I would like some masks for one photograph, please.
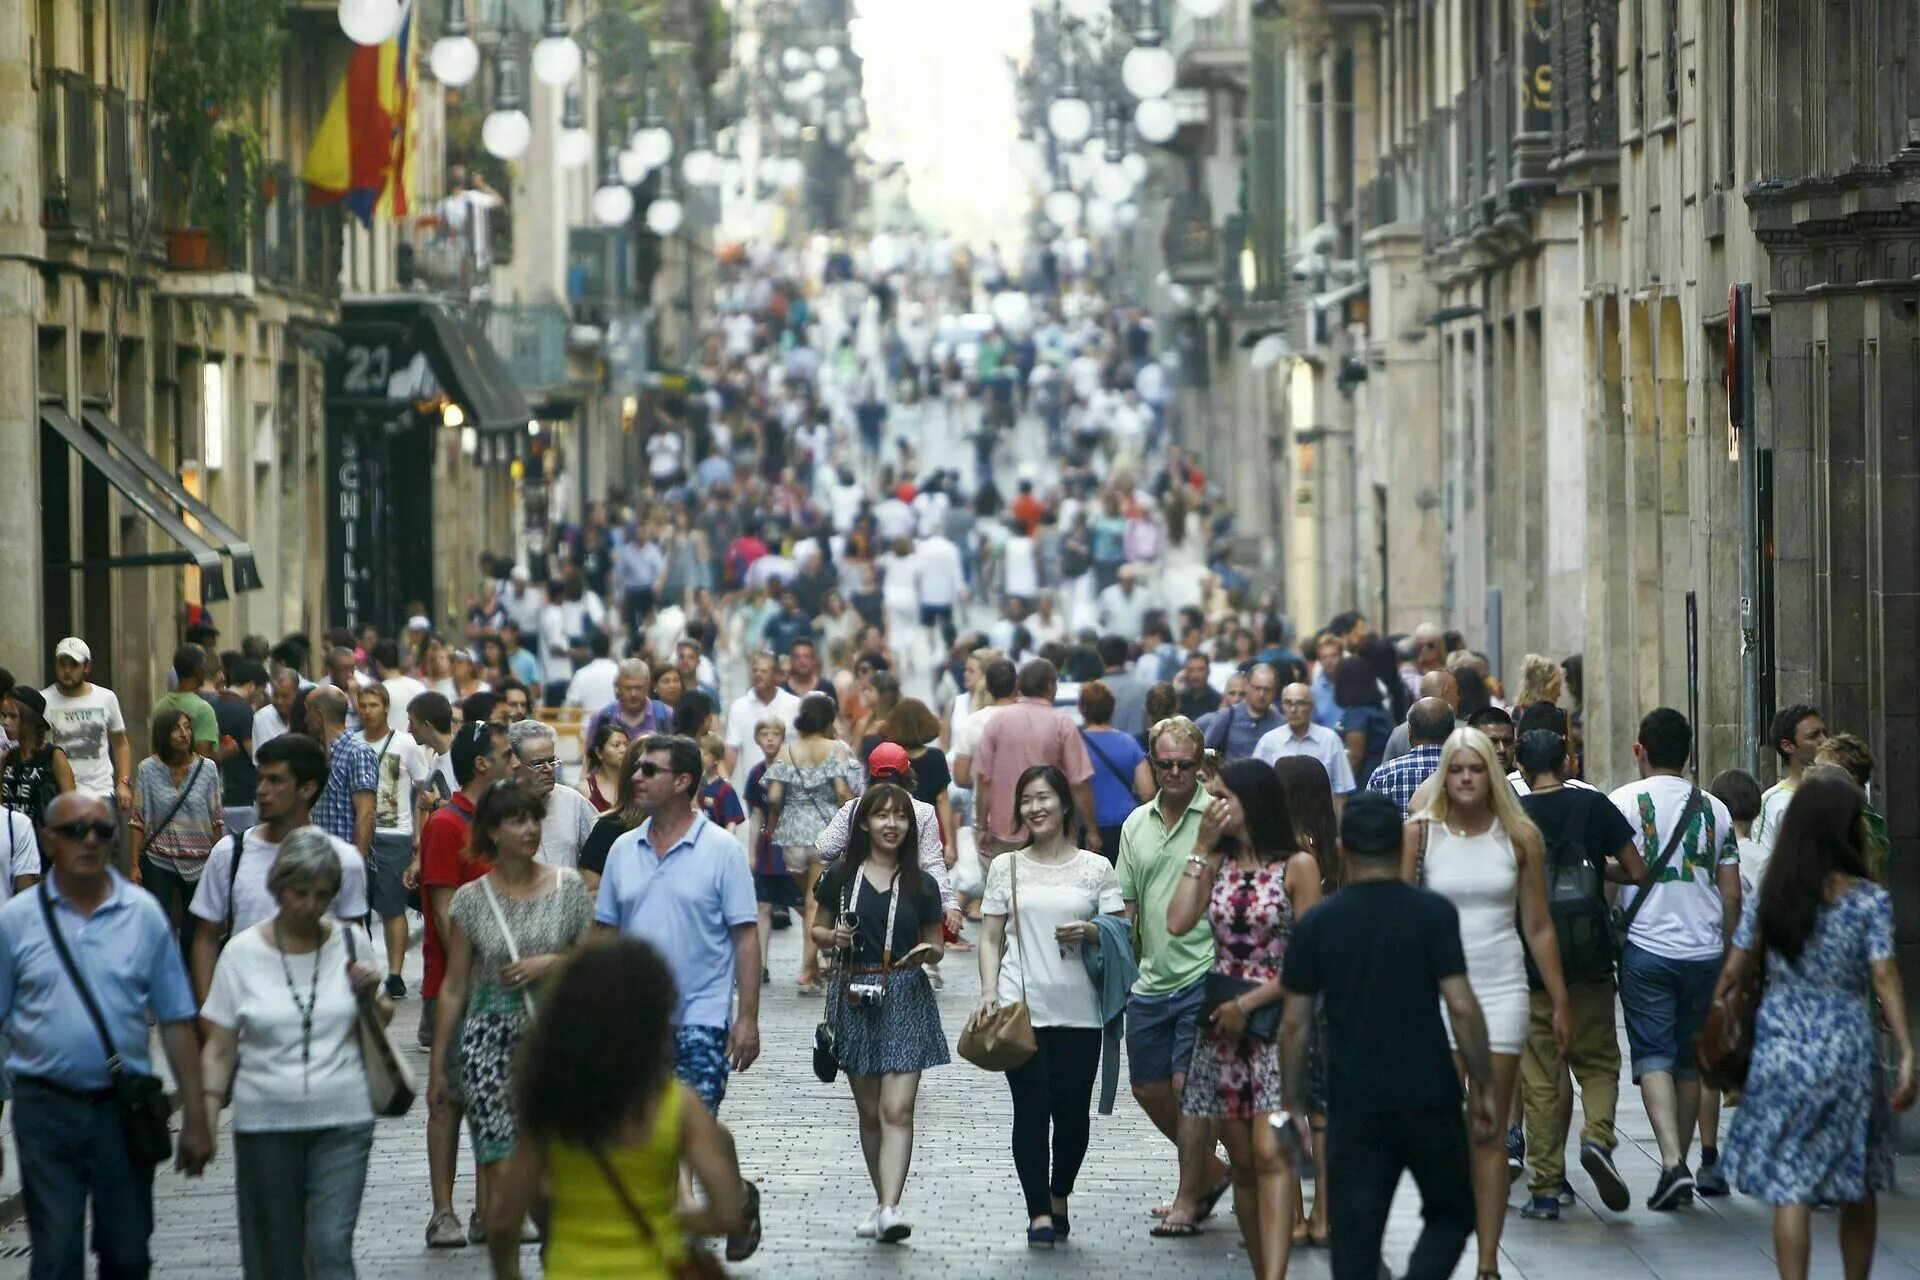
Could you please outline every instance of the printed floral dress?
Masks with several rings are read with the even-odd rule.
[[[1256,871],[1246,871],[1229,862],[1223,865],[1212,889],[1208,912],[1216,946],[1214,972],[1256,983],[1274,981],[1280,973],[1293,920],[1284,861],[1276,861]],[[1233,1037],[1216,1029],[1206,1029],[1197,1039],[1185,1085],[1181,1110],[1191,1115],[1244,1120],[1283,1109],[1278,1044],[1249,1036]]]
[[[1722,1169],[1741,1192],[1774,1204],[1850,1203],[1894,1185],[1893,1130],[1886,1092],[1879,1087],[1870,991],[1870,965],[1894,956],[1891,900],[1885,888],[1861,880],[1821,909],[1796,965],[1769,948],[1766,957],[1766,987],[1755,1021],[1754,1044],[1747,1083],[1722,1155]],[[1733,945],[1751,951],[1756,932],[1757,898],[1746,906]]]

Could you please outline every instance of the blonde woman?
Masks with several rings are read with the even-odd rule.
[[[1491,739],[1475,728],[1457,729],[1443,745],[1431,801],[1408,820],[1403,837],[1402,876],[1448,898],[1457,908],[1469,983],[1484,1012],[1492,1061],[1493,1114],[1509,1115],[1529,1023],[1529,993],[1521,943],[1531,952],[1553,1006],[1552,1025],[1559,1052],[1566,1053],[1572,1024],[1554,927],[1548,911],[1542,837],[1507,784]],[[1478,1247],[1477,1280],[1499,1280],[1498,1256],[1510,1182],[1504,1147],[1496,1143],[1475,1145],[1472,1157]],[[1517,904],[1521,928],[1514,928]]]
[[[1528,653],[1523,660],[1520,689],[1512,707],[1512,713],[1517,721],[1526,707],[1540,701],[1557,704],[1564,690],[1564,671],[1560,664],[1551,659],[1538,654]]]

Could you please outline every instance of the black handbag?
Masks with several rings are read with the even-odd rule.
[[[156,1076],[131,1070],[122,1060],[92,994],[73,959],[53,912],[48,881],[41,881],[39,895],[47,931],[62,964],[77,989],[103,1046],[111,1086],[123,1119],[129,1157],[134,1166],[151,1168],[167,1160],[174,1151],[169,1123],[171,1108],[163,1082]]]
[[[1211,1028],[1214,1024],[1214,1012],[1220,1005],[1244,996],[1266,984],[1211,971],[1204,978],[1202,1022]],[[1283,1001],[1276,1000],[1246,1013],[1243,1036],[1271,1043],[1276,1038],[1283,1009]]]

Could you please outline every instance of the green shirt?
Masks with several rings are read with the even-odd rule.
[[[1194,848],[1202,815],[1212,797],[1200,787],[1177,824],[1169,830],[1162,819],[1158,798],[1136,809],[1123,824],[1116,870],[1124,900],[1133,905],[1141,958],[1134,993],[1145,996],[1165,996],[1200,981],[1213,966],[1215,951],[1210,921],[1205,914],[1188,933],[1173,936],[1167,926],[1168,910]]]
[[[163,712],[176,710],[184,712],[190,721],[194,743],[218,743],[220,737],[216,715],[211,704],[197,692],[189,693],[174,691],[165,695],[154,704],[148,725]]]

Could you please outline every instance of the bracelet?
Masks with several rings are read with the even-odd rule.
[[[1243,1018],[1249,1017],[1248,1012],[1245,1008],[1240,996],[1235,996],[1232,1002]]]
[[[1208,863],[1208,859],[1203,856],[1195,854],[1190,854],[1186,859],[1187,866],[1198,869],[1206,867]]]

